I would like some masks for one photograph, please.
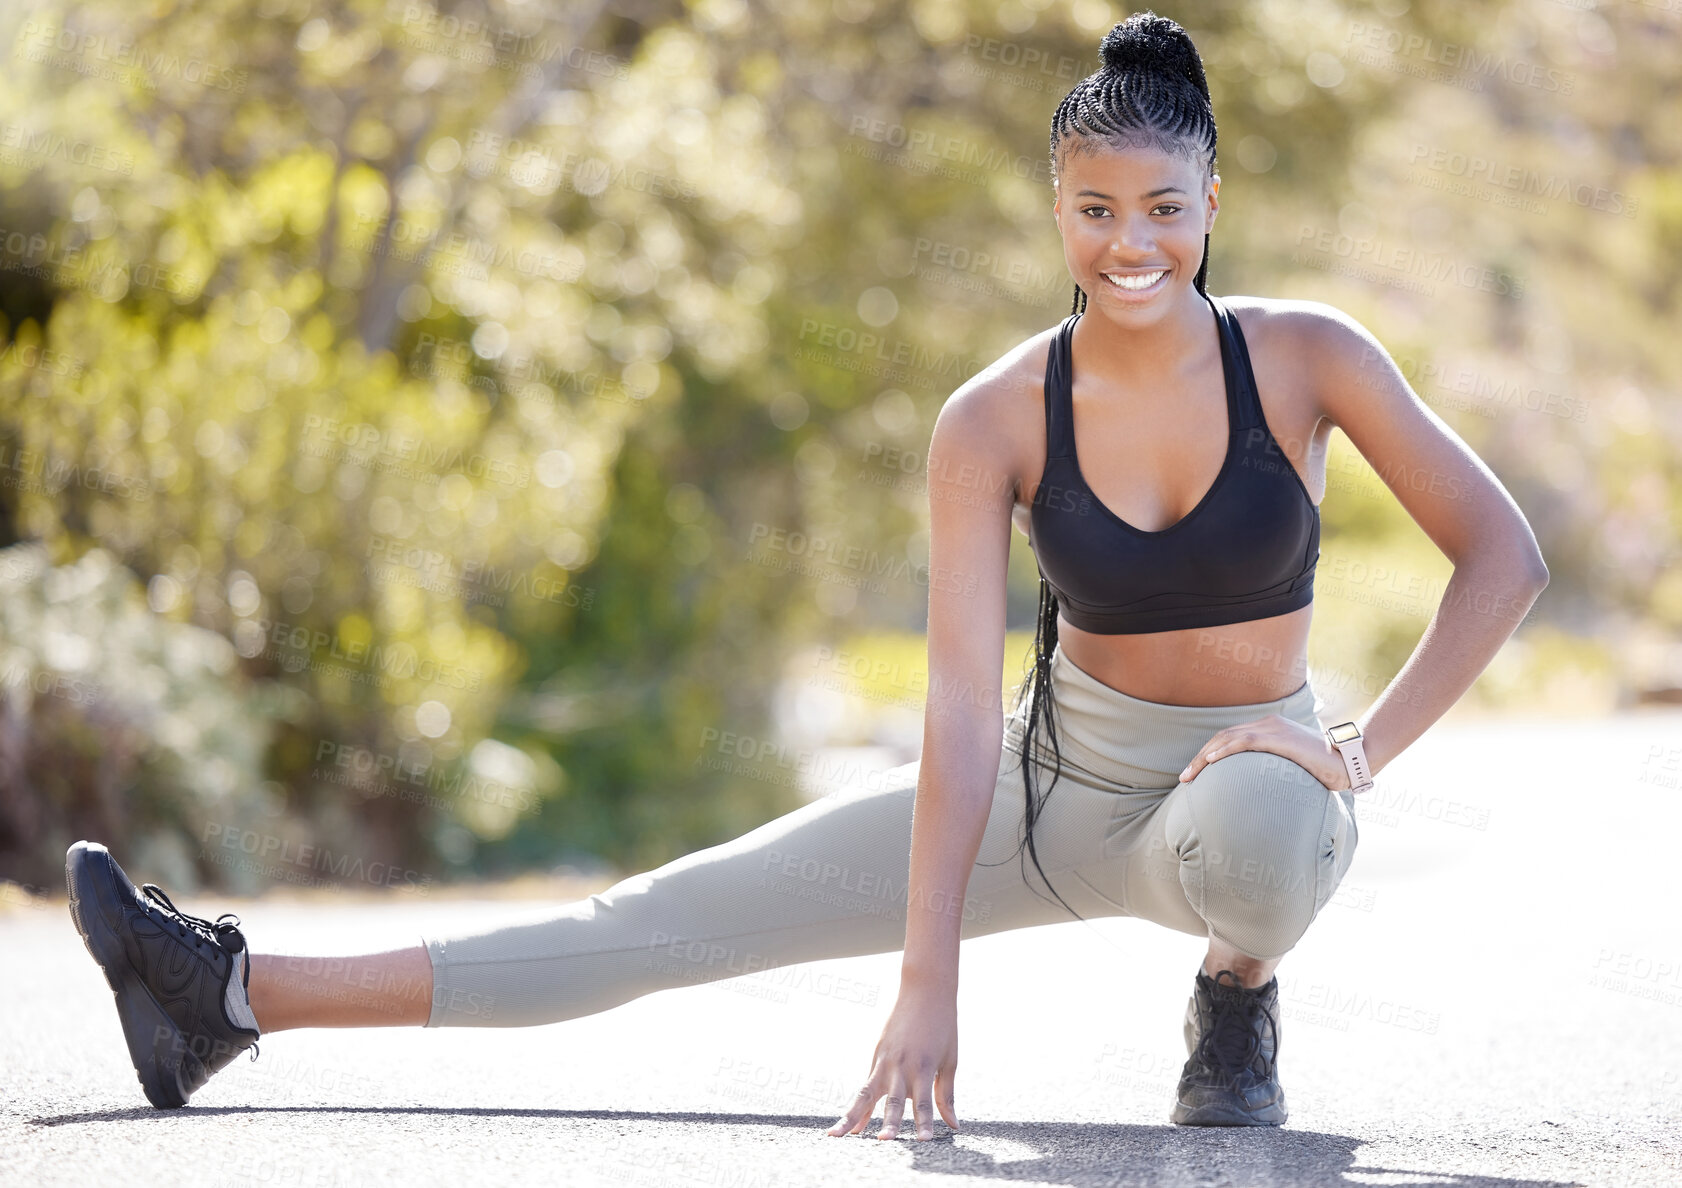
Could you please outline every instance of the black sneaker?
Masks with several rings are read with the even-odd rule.
[[[249,961],[238,918],[227,914],[212,922],[181,913],[158,886],[147,883],[141,896],[103,845],[79,840],[67,851],[66,872],[71,915],[86,945],[110,985],[137,1076],[149,1101],[159,1109],[177,1108],[242,1051],[254,1048],[260,1032],[248,1001]]]
[[[1224,1126],[1277,1126],[1287,1118],[1286,1096],[1277,1078],[1276,1059],[1279,1041],[1278,984],[1276,977],[1256,989],[1245,989],[1234,972],[1221,969],[1212,980],[1199,968],[1183,1031],[1189,1055],[1180,1079],[1171,1121],[1179,1125]]]

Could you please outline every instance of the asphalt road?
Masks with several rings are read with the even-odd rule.
[[[897,954],[817,963],[656,994],[593,1017],[535,1029],[287,1032],[263,1040],[260,1060],[230,1065],[179,1112],[152,1111],[134,1081],[109,993],[58,901],[0,903],[0,1184],[487,1185],[511,1182],[657,1186],[927,1184],[959,1177],[1054,1185],[1682,1185],[1682,932],[1676,844],[1682,836],[1682,713],[1656,711],[1589,723],[1438,724],[1358,802],[1361,844],[1342,890],[1280,969],[1283,1003],[1281,1067],[1293,1114],[1280,1130],[1181,1129],[1166,1121],[1183,1049],[1178,1028],[1201,944],[1134,919],[1064,924],[966,941],[962,974],[957,1135],[937,1121],[934,1142],[825,1137],[862,1079],[896,988]],[[412,940],[421,922],[506,911],[511,905],[406,894],[384,903],[193,902],[189,912],[240,911],[259,950],[343,952]]]

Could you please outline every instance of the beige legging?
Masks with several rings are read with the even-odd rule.
[[[874,787],[812,802],[736,838],[620,881],[601,893],[473,933],[425,937],[435,975],[429,1026],[523,1026],[557,1022],[601,1011],[648,993],[808,961],[893,951],[903,948],[912,810],[920,765],[916,761],[884,772]],[[1084,917],[1135,916],[1196,936],[1212,936],[1257,959],[1279,958],[1294,946],[1335,891],[1359,841],[1351,792],[1333,792],[1297,763],[1267,752],[1239,751],[1207,765],[1187,784],[1177,775],[1217,729],[1274,713],[1319,729],[1310,683],[1274,701],[1217,707],[1177,707],[1116,692],[1079,668],[1057,649],[1050,665],[1062,766],[1034,830],[1035,849],[1054,890]],[[1023,835],[1022,714],[1008,716],[991,813],[961,909],[963,938],[1070,920],[1019,845]],[[1036,790],[1043,794],[1053,775],[1043,733],[1035,739]]]

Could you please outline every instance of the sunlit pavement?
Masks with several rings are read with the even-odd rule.
[[[1280,969],[1284,1014],[1281,1066],[1293,1113],[1282,1130],[1177,1129],[1166,1121],[1183,1052],[1179,1024],[1201,948],[1196,939],[1127,919],[1065,924],[966,942],[960,1001],[959,1135],[938,1122],[932,1143],[824,1136],[860,1083],[896,988],[897,954],[811,964],[647,997],[596,1017],[535,1029],[288,1032],[263,1039],[260,1060],[232,1064],[179,1112],[147,1107],[128,1062],[110,995],[59,902],[0,910],[0,1180],[8,1184],[481,1185],[505,1182],[640,1185],[922,1184],[953,1176],[1060,1185],[1682,1185],[1682,932],[1676,846],[1682,837],[1682,714],[1671,709],[1597,722],[1443,723],[1387,770],[1359,805],[1360,847],[1342,890]],[[187,911],[239,909],[258,949],[342,951],[412,941],[419,927],[518,908],[409,894],[387,905],[194,902]]]

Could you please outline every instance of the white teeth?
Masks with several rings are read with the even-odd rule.
[[[1103,274],[1107,280],[1117,287],[1129,290],[1142,290],[1150,287],[1166,274],[1166,270],[1160,270],[1151,273],[1132,275],[1120,275],[1108,273]]]

